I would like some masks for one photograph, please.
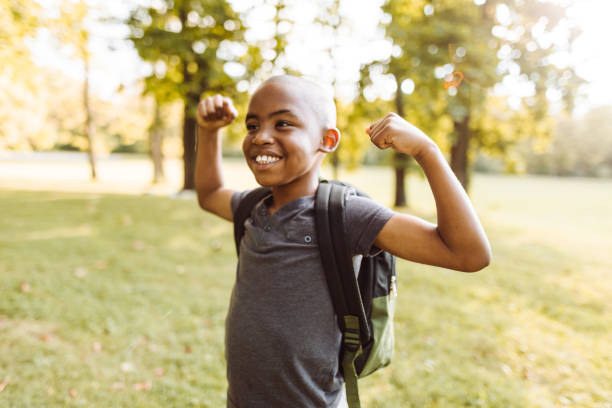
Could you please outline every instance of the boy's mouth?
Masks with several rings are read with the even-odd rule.
[[[281,157],[273,155],[257,154],[253,159],[253,160],[258,166],[259,167],[267,167],[281,160]]]

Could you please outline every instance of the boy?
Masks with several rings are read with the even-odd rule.
[[[310,81],[293,76],[276,76],[264,82],[251,98],[246,119],[247,134],[242,145],[245,158],[258,183],[272,188],[272,194],[256,205],[245,225],[245,233],[241,243],[236,282],[233,289],[227,318],[225,339],[228,383],[227,407],[338,407],[342,400],[342,379],[338,361],[341,339],[318,250],[314,225],[314,197],[318,184],[319,166],[326,153],[334,151],[340,139],[333,100],[322,88]],[[421,131],[395,114],[390,113],[370,126],[367,131],[372,142],[380,149],[391,148],[413,156],[422,167],[427,177],[436,201],[438,222],[437,226],[410,215],[397,213],[363,197],[349,197],[346,206],[347,225],[352,226],[345,239],[355,256],[366,256],[379,248],[408,260],[467,272],[480,270],[489,264],[491,255],[488,241],[467,196],[435,144]],[[219,129],[233,121],[238,114],[230,99],[217,95],[202,101],[198,107],[198,148],[196,168],[196,187],[199,203],[202,208],[230,221],[244,194],[232,191],[223,186],[221,174],[221,146]]]

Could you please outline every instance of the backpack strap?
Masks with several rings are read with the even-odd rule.
[[[352,254],[346,244],[347,229],[346,222],[346,198],[351,188],[347,185],[332,182],[330,183],[331,189],[328,215],[331,228],[333,246],[338,265],[349,314],[359,317],[361,339],[365,342],[369,339],[371,335],[367,317],[364,308],[357,279],[352,260]]]
[[[239,254],[240,247],[240,243],[245,231],[244,225],[245,221],[249,218],[255,205],[271,192],[270,188],[263,187],[259,187],[247,193],[240,202],[234,214],[234,238],[237,254]]]
[[[338,268],[331,231],[331,226],[329,220],[329,205],[331,189],[331,185],[326,182],[321,182],[318,187],[315,199],[315,223],[319,250],[331,297],[338,319],[338,323],[343,333],[345,328],[344,316],[348,314],[348,307],[345,298],[342,281],[340,276],[337,272]]]
[[[362,332],[365,328],[366,340],[369,332],[356,278],[353,270],[352,257],[346,245],[345,206],[345,199],[348,192],[347,186],[323,181],[319,185],[317,192],[315,205],[317,234],[321,256],[330,292],[343,336],[341,354],[342,368],[346,385],[347,401],[350,408],[360,408],[355,361],[363,351],[361,338]]]

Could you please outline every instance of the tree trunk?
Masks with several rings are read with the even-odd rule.
[[[183,139],[183,153],[184,175],[184,181],[183,190],[195,190],[195,164],[196,154],[195,150],[196,146],[196,125],[195,110],[199,102],[200,94],[188,89],[184,96]],[[189,64],[184,60],[182,72],[184,84],[192,84],[192,75],[187,68]],[[179,9],[179,18],[184,28],[187,22],[187,14],[185,6]],[[191,113],[193,109],[193,116]]]
[[[163,137],[163,128],[161,116],[160,107],[157,101],[154,101],[154,116],[149,135],[150,149],[150,153],[153,165],[153,178],[152,183],[155,184],[159,182],[165,178],[164,174],[163,163],[162,141]]]
[[[407,192],[405,184],[406,175],[409,165],[410,158],[405,154],[397,152],[394,152],[393,162],[395,175],[395,192],[394,207],[403,207],[408,206],[407,196]],[[404,116],[404,108],[401,90],[401,81],[398,76],[394,75],[396,80],[397,88],[395,96],[396,113],[403,118]]]
[[[395,192],[394,207],[403,207],[407,206],[406,194],[405,181],[406,171],[409,157],[405,154],[397,152],[394,152],[394,161],[393,159],[395,174]]]
[[[451,149],[451,168],[466,191],[468,191],[469,185],[468,160],[468,153],[470,137],[469,123],[470,117],[467,113],[461,121],[454,121],[454,129],[455,139]]]
[[[91,130],[91,112],[89,102],[89,58],[85,53],[83,60],[84,60],[85,74],[83,90],[83,107],[85,116],[83,132],[84,130],[84,135],[88,142],[88,150],[87,150],[92,180],[97,180],[96,166],[95,157],[93,137]]]
[[[194,101],[188,95],[185,100],[184,109],[183,140],[184,183],[183,190],[195,190],[195,150],[196,134],[195,136],[196,128],[196,119],[190,115],[190,107],[193,103],[197,105],[198,101]]]

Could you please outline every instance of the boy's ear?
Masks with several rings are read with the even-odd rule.
[[[335,151],[337,147],[340,140],[340,131],[336,128],[327,129],[321,141],[320,150],[326,153],[329,153]]]

